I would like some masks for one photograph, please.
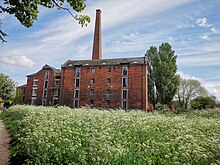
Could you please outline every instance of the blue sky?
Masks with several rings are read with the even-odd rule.
[[[41,8],[38,19],[31,28],[27,28],[21,25],[13,16],[0,14],[3,21],[2,29],[8,34],[7,43],[0,44],[0,72],[8,75],[21,85],[26,83],[26,75],[36,72],[46,64],[59,68],[66,60],[91,59],[94,26],[95,10],[99,8],[102,12],[103,55],[103,58],[136,57],[144,56],[144,55],[151,45],[158,46],[164,42],[169,42],[176,53],[178,58],[178,73],[185,78],[192,78],[200,80],[203,86],[207,88],[210,94],[217,96],[220,100],[220,0],[174,0],[144,0],[128,0],[124,1],[120,0],[87,0],[87,6],[82,14],[88,14],[91,18],[91,22],[88,26],[83,28],[65,11]]]

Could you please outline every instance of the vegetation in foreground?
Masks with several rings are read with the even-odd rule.
[[[205,111],[196,111],[189,113],[179,115],[173,114],[167,114],[147,113],[139,111],[132,111],[128,112],[120,111],[107,111],[80,109],[75,110],[65,107],[52,108],[28,106],[16,106],[8,109],[1,113],[0,116],[3,120],[12,137],[11,147],[12,159],[17,164],[165,164],[206,164],[220,164],[220,109]]]

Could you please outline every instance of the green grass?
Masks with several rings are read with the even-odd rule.
[[[0,116],[3,120],[12,137],[11,145],[12,159],[12,163],[21,164],[88,164],[92,165],[101,164],[115,164],[119,165],[126,164],[159,164],[157,165],[165,164],[194,164],[192,165],[202,164],[206,165],[211,164],[220,164],[220,109],[205,111],[196,111],[179,115],[171,114],[167,114],[147,113],[139,111],[132,111],[128,112],[120,111],[106,111],[82,109],[75,110],[65,107],[52,108],[28,106],[15,106],[1,113]]]

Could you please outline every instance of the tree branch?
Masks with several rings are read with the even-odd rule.
[[[67,8],[61,6],[54,0],[51,1],[54,2],[55,5],[60,8],[69,12],[70,15],[76,20],[77,20],[77,16],[74,16],[72,12]]]

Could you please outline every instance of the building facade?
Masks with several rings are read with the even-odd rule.
[[[101,10],[96,10],[96,20],[93,45],[92,58],[91,60],[68,60],[61,66],[61,70],[46,65],[37,73],[27,76],[27,84],[24,103],[28,104],[45,106],[50,105],[65,105],[74,108],[85,106],[111,108],[134,109],[141,109],[146,110],[148,106],[148,84],[147,80],[148,70],[146,56],[142,57],[106,59],[102,59],[101,17]]]
[[[59,96],[60,76],[60,70],[58,69],[56,69],[48,65],[45,65],[41,70],[36,73],[32,74],[27,76],[27,82],[25,96],[24,102],[25,104],[34,105],[42,105],[44,106],[55,105],[59,103]]]

